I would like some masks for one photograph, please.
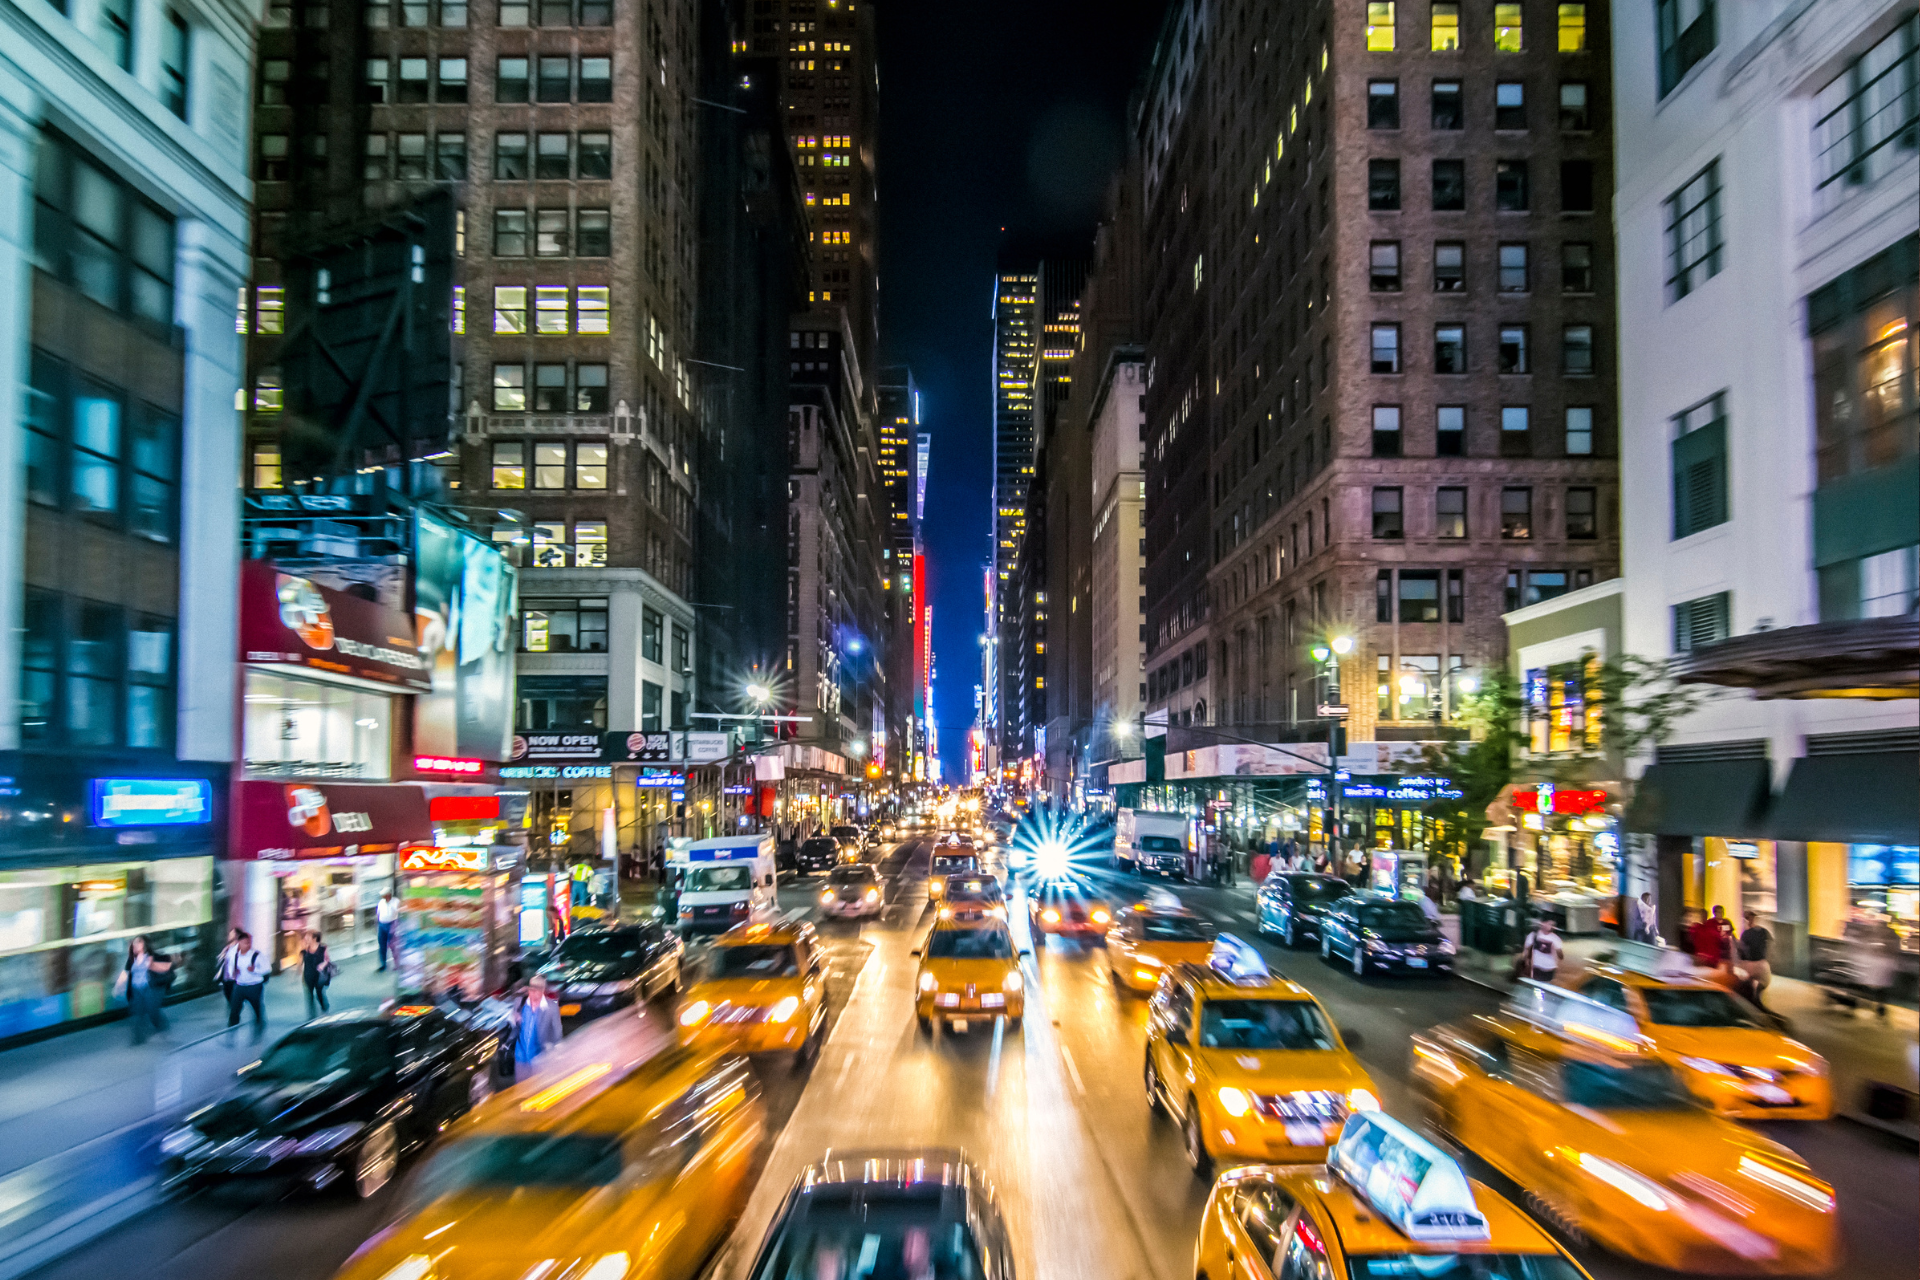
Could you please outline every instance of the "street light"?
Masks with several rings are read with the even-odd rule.
[[[746,686],[745,691],[751,700],[758,704],[763,704],[771,700],[771,691],[767,686],[756,683],[751,683]]]
[[[1334,652],[1343,656],[1351,652],[1354,646],[1353,638],[1349,635],[1342,634],[1332,637],[1330,642]]]

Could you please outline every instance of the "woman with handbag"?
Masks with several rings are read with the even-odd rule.
[[[115,981],[115,995],[124,995],[127,1000],[134,1045],[143,1044],[149,1035],[163,1033],[169,1028],[162,1007],[165,991],[172,981],[172,961],[166,956],[152,952],[146,935],[138,935],[131,940],[123,971]]]
[[[329,1011],[327,989],[336,970],[319,931],[308,931],[301,947],[302,979],[306,996],[307,1016],[312,1018]]]

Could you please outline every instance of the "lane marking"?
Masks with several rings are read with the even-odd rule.
[[[1063,1042],[1057,1042],[1063,1061],[1073,1081],[1077,1091],[1084,1097],[1087,1092],[1070,1050]]]

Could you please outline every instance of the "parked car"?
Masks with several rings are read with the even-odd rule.
[[[1321,916],[1321,958],[1331,964],[1345,957],[1357,978],[1377,970],[1405,973],[1452,973],[1455,945],[1445,937],[1440,925],[1414,904],[1385,894],[1365,893],[1344,896]]]
[[[814,874],[826,871],[840,863],[841,843],[829,834],[809,838],[800,844],[797,856],[797,867],[801,874]]]
[[[1288,948],[1319,937],[1321,916],[1337,901],[1351,895],[1352,889],[1347,881],[1335,876],[1306,873],[1279,873],[1271,876],[1260,886],[1257,897],[1257,928],[1262,934],[1277,936]]]
[[[560,1004],[560,1012],[568,1027],[679,989],[684,944],[678,934],[661,923],[649,923],[578,931],[562,941],[541,973]]]

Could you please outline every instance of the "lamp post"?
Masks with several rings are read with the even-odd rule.
[[[1341,701],[1340,678],[1340,658],[1353,651],[1354,643],[1351,635],[1335,634],[1311,650],[1312,657],[1322,666],[1327,700],[1316,708],[1319,715],[1329,719],[1329,756],[1328,797],[1331,815],[1331,829],[1328,833],[1329,856],[1337,875],[1340,869],[1339,837],[1341,816],[1339,773],[1340,746],[1344,737],[1344,724],[1350,709]]]

